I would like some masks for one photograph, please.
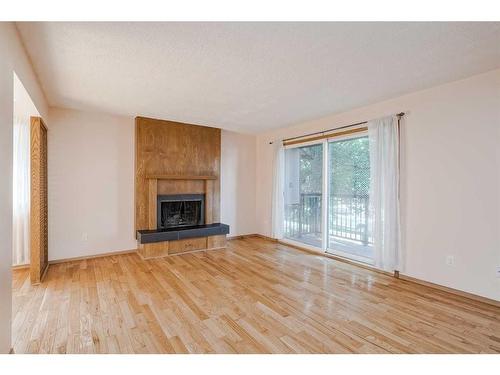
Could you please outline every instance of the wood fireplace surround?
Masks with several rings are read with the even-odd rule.
[[[226,236],[229,232],[229,226],[220,223],[220,129],[142,117],[136,117],[135,122],[135,226],[139,253],[144,259],[194,251],[226,247]],[[171,194],[204,194],[204,225],[163,229],[158,229],[157,216],[157,196]]]

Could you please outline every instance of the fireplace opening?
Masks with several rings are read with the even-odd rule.
[[[205,199],[204,194],[180,194],[176,195],[158,195],[157,200],[157,213],[158,211],[157,223],[158,229],[162,229],[175,227],[199,225],[204,224],[204,201]]]

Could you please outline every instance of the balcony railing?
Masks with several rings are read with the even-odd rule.
[[[303,235],[312,235],[321,237],[321,194],[312,193],[310,194],[300,194],[300,203],[285,205],[285,236],[293,238],[301,237]]]
[[[373,244],[373,240],[370,228],[371,223],[369,216],[369,195],[331,195],[329,199],[328,213],[329,217],[328,224],[328,235],[337,238],[356,241],[365,245]],[[303,236],[313,236],[321,239],[322,228],[321,211],[322,198],[321,194],[314,193],[300,194],[300,203],[285,205],[285,236],[292,238],[299,238]]]

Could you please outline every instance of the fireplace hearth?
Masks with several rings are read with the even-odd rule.
[[[205,216],[204,212],[205,206],[205,194],[177,194],[173,195],[157,195],[157,225],[158,229],[163,229],[189,226],[202,225],[205,223]]]

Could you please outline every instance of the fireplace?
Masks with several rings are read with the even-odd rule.
[[[157,195],[157,225],[158,229],[162,229],[188,226],[201,225],[205,223],[205,194],[177,194],[175,195]]]

